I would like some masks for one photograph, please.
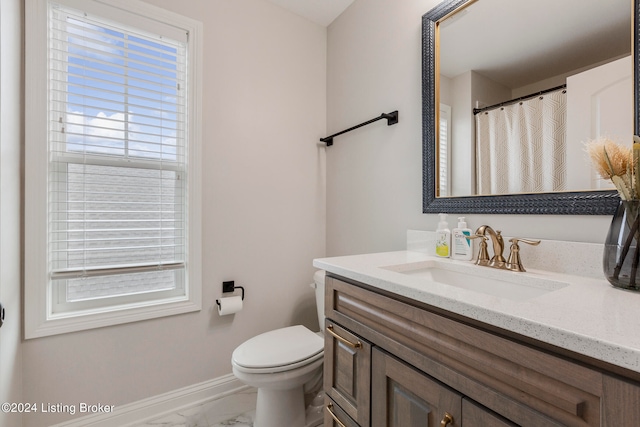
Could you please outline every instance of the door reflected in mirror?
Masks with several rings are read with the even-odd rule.
[[[632,6],[628,0],[539,0],[526,2],[509,0],[479,0],[467,2],[464,6],[435,24],[436,96],[437,131],[435,192],[438,197],[451,197],[597,190],[611,188],[591,168],[583,143],[600,136],[631,143],[634,130],[634,76],[631,52]]]

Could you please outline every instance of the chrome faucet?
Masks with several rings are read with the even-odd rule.
[[[540,241],[516,238],[510,239],[511,245],[510,253],[508,262],[503,256],[504,246],[504,241],[500,230],[494,231],[489,225],[482,225],[476,230],[475,235],[467,237],[469,239],[481,238],[478,256],[475,264],[482,266],[487,266],[495,268],[522,272],[526,271],[523,266],[520,258],[518,242],[522,242],[532,245],[538,245]],[[491,238],[494,254],[490,259],[487,248],[487,240]]]

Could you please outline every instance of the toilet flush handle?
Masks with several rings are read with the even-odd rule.
[[[342,337],[336,333],[333,329],[333,325],[329,324],[326,328],[327,331],[334,337],[339,341],[348,346],[357,349],[362,347],[362,342],[358,341],[354,343]]]

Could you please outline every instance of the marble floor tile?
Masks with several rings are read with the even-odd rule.
[[[253,427],[253,418],[256,412],[252,411],[251,413],[243,414],[228,420],[217,423],[211,424],[210,423],[210,427],[224,427],[228,426],[239,427]]]
[[[250,417],[252,422],[256,407],[257,391],[255,388],[247,388],[247,389],[237,392],[229,396],[221,398],[203,405],[201,409],[202,413],[206,416],[210,426],[227,425],[233,425],[244,426],[241,424],[218,424],[230,420],[242,414],[244,419]]]
[[[253,427],[257,395],[257,391],[253,388],[249,388],[235,393],[224,396],[213,401],[183,409],[176,412],[142,423],[134,427],[222,427],[226,426],[241,427]]]

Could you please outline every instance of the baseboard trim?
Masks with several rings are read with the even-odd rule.
[[[124,427],[137,424],[193,406],[206,403],[243,390],[249,387],[242,384],[232,373],[218,378],[131,403],[115,407],[113,413],[103,413],[84,416],[52,426],[53,427],[111,427],[115,426]]]

